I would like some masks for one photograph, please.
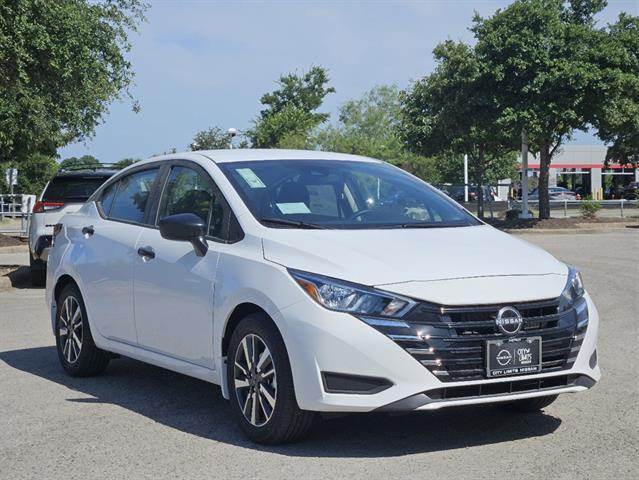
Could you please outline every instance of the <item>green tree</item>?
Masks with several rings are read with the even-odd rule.
[[[597,113],[594,122],[600,138],[609,145],[607,161],[624,165],[626,164],[639,165],[639,17],[621,13],[616,23],[607,28],[608,35],[601,34],[605,48],[592,50],[602,68],[599,91],[603,93],[594,100],[598,103]]]
[[[499,114],[499,105],[495,102],[490,80],[485,73],[482,62],[473,48],[463,43],[449,40],[438,45],[433,51],[437,64],[435,70],[429,75],[413,84],[410,90],[402,94],[402,121],[399,130],[408,147],[415,152],[428,156],[436,155],[441,159],[454,159],[458,163],[466,153],[469,159],[469,173],[473,182],[481,187],[485,184],[487,171],[502,169],[505,163],[512,165],[512,158],[507,154],[514,149],[511,138],[495,125]],[[478,215],[483,218],[483,188],[479,188]]]
[[[594,16],[605,7],[606,2],[601,0],[517,0],[503,10],[499,10],[490,18],[475,16],[472,30],[477,40],[476,51],[499,109],[499,117],[493,122],[498,128],[511,133],[514,140],[524,128],[527,132],[531,151],[538,152],[540,161],[539,184],[539,218],[550,218],[550,208],[548,190],[549,168],[553,157],[563,143],[570,139],[575,130],[586,130],[593,121],[605,86],[601,81],[601,56],[607,56],[605,35],[595,28]],[[597,50],[603,55],[593,55]]]
[[[100,166],[100,161],[92,155],[85,155],[81,157],[70,157],[65,159],[60,163],[59,168],[65,170],[87,168],[95,168]]]
[[[424,179],[435,183],[441,181],[432,159],[420,156],[407,151],[397,133],[400,117],[399,91],[395,85],[380,85],[365,93],[361,98],[345,102],[340,108],[338,124],[327,127],[316,134],[314,142],[318,149],[367,156],[388,161]]]
[[[232,137],[228,132],[223,130],[218,127],[211,127],[211,128],[197,132],[188,148],[192,151],[200,150],[204,150],[227,149],[231,143]]]
[[[130,158],[126,158],[114,163],[113,166],[114,169],[120,170],[137,162],[141,160],[140,159]]]
[[[25,161],[35,152],[53,155],[58,147],[91,135],[102,120],[110,103],[128,90],[133,74],[131,66],[124,55],[131,48],[127,38],[142,19],[146,7],[138,0],[62,0],[50,1],[12,0],[0,2],[0,161],[14,160]]]
[[[277,83],[281,88],[262,96],[261,103],[267,107],[261,111],[252,128],[246,133],[253,147],[260,148],[287,147],[307,148],[310,134],[314,129],[328,119],[329,114],[315,111],[321,106],[326,95],[335,92],[334,88],[326,85],[330,82],[327,70],[319,66],[315,66],[301,76],[294,73],[281,76]]]
[[[2,175],[0,188],[0,192],[9,192],[9,188],[4,180],[4,175],[7,168],[14,168],[18,169],[18,175],[17,184],[14,189],[14,193],[32,194],[39,195],[42,191],[47,183],[55,174],[59,168],[58,164],[54,158],[41,154],[34,154],[19,162],[7,162],[0,164],[0,171]]]

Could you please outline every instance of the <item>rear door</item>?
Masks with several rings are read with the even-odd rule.
[[[152,253],[153,257],[140,255],[136,260],[134,285],[135,315],[139,344],[151,350],[207,368],[213,368],[213,295],[220,243],[228,243],[231,210],[208,174],[194,162],[174,162],[168,175],[158,206],[155,228],[144,228],[138,240],[137,248]],[[198,257],[190,243],[163,239],[157,226],[159,219],[177,213],[194,213],[209,224],[207,239],[209,248],[204,257]]]
[[[137,344],[137,333],[135,327],[133,301],[133,273],[134,265],[138,258],[135,247],[137,240],[148,221],[148,216],[155,184],[160,180],[160,166],[137,169],[107,186],[96,201],[98,212],[92,222],[87,222],[84,238],[82,253],[74,263],[79,271],[83,286],[86,303],[93,325],[96,325],[101,335],[111,339],[133,344]]]

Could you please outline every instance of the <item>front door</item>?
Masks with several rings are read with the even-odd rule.
[[[216,270],[219,254],[216,250],[216,243],[210,239],[208,252],[202,257],[197,256],[191,243],[162,239],[158,228],[145,228],[138,240],[136,248],[140,251],[135,266],[134,281],[135,317],[139,343],[144,348],[207,368],[213,368],[213,298]],[[158,209],[156,223],[165,216],[181,213],[194,213],[210,224],[209,234],[213,236],[218,210],[217,196],[211,180],[205,172],[191,167],[176,165],[171,168]]]

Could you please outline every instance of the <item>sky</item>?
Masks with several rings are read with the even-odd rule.
[[[330,112],[333,120],[341,103],[361,95],[378,84],[394,84],[403,89],[435,68],[431,50],[445,39],[472,41],[472,34],[468,31],[474,11],[487,17],[510,2],[487,0],[208,0],[151,0],[146,22],[130,38],[132,49],[128,56],[135,72],[134,84],[130,91],[142,110],[134,114],[131,101],[115,101],[91,140],[69,145],[59,150],[60,159],[87,154],[93,155],[103,162],[114,162],[124,158],[143,158],[174,149],[184,152],[197,131],[211,127],[247,129],[259,111],[261,95],[276,88],[278,76],[291,72],[304,72],[315,64],[327,68],[336,93],[328,96],[320,111]],[[621,10],[639,15],[639,0],[609,0],[608,8],[599,16],[601,25],[613,21]],[[599,143],[591,134],[578,133],[573,141],[586,144]]]

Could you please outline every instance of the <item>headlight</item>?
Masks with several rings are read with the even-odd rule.
[[[294,270],[288,270],[294,279],[311,298],[324,307],[331,310],[364,315],[392,317],[401,317],[415,304],[412,300],[367,287],[327,277]]]
[[[568,279],[560,298],[560,305],[559,307],[560,311],[568,308],[580,299],[582,298],[585,293],[583,281],[581,275],[574,267],[568,266],[569,270]]]

